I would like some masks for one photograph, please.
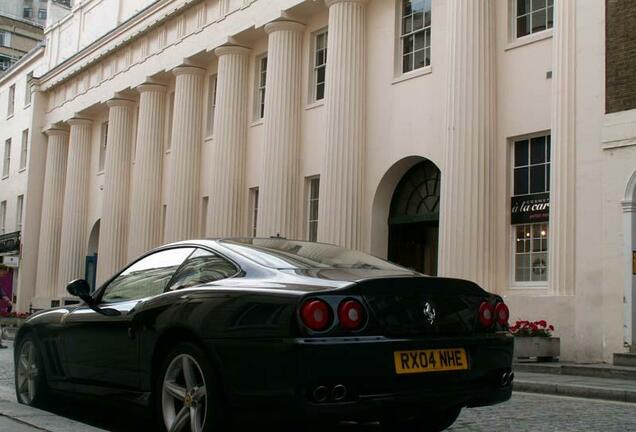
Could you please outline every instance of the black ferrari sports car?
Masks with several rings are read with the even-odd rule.
[[[360,252],[325,244],[271,238],[187,241],[163,246],[141,256],[91,294],[87,281],[77,279],[68,285],[69,293],[82,299],[78,304],[42,311],[30,317],[20,329],[15,342],[15,385],[19,402],[42,407],[55,392],[97,396],[109,400],[123,400],[153,408],[158,431],[225,431],[244,419],[281,418],[301,424],[347,421],[378,421],[388,430],[440,431],[452,424],[462,408],[490,405],[508,400],[511,396],[513,340],[508,331],[508,309],[501,298],[466,280],[429,277]]]

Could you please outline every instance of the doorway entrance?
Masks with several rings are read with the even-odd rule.
[[[410,168],[398,183],[392,198],[389,219],[389,232],[388,255],[389,260],[422,273],[430,275],[437,275],[438,253],[440,188],[441,173],[435,164],[428,159]]]

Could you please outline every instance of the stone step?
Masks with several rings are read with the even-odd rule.
[[[616,366],[621,366],[632,367],[636,368],[636,353],[614,353],[613,364]]]
[[[545,374],[560,375],[577,376],[599,378],[619,379],[632,380],[636,381],[636,367],[610,365],[608,364],[584,364],[562,363],[540,363],[520,362],[513,365],[514,371]]]

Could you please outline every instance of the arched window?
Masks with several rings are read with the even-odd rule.
[[[439,221],[440,182],[440,171],[433,162],[426,160],[414,166],[406,173],[397,186],[392,199],[389,220],[389,224],[396,224],[431,221]]]

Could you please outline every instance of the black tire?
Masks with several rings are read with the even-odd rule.
[[[172,404],[175,413],[186,406],[185,401],[181,407],[176,399],[171,403],[164,401],[164,397],[169,398],[174,396],[164,396],[164,380],[174,362],[178,363],[178,359],[187,356],[195,361],[199,369],[195,369],[197,378],[201,377],[205,386],[205,403],[202,403],[195,408],[204,407],[204,411],[201,432],[223,432],[228,430],[228,416],[222,402],[221,389],[217,376],[205,352],[196,344],[189,342],[181,342],[176,345],[162,360],[154,385],[154,395],[155,417],[158,430],[164,432],[168,430],[164,416],[164,406]],[[183,430],[190,430],[189,423]],[[190,403],[197,403],[191,401],[195,398],[191,397]]]
[[[46,380],[46,372],[44,366],[43,357],[38,345],[33,336],[27,335],[20,339],[15,347],[14,356],[14,382],[17,399],[19,403],[40,408],[46,408],[49,404],[48,388]],[[33,380],[29,390],[29,379]],[[27,352],[32,349],[30,356]],[[29,364],[34,365],[29,369]]]
[[[404,420],[392,419],[384,419],[381,423],[383,431],[406,432],[440,432],[445,430],[451,426],[457,419],[461,411],[461,407],[433,412],[429,415]]]

